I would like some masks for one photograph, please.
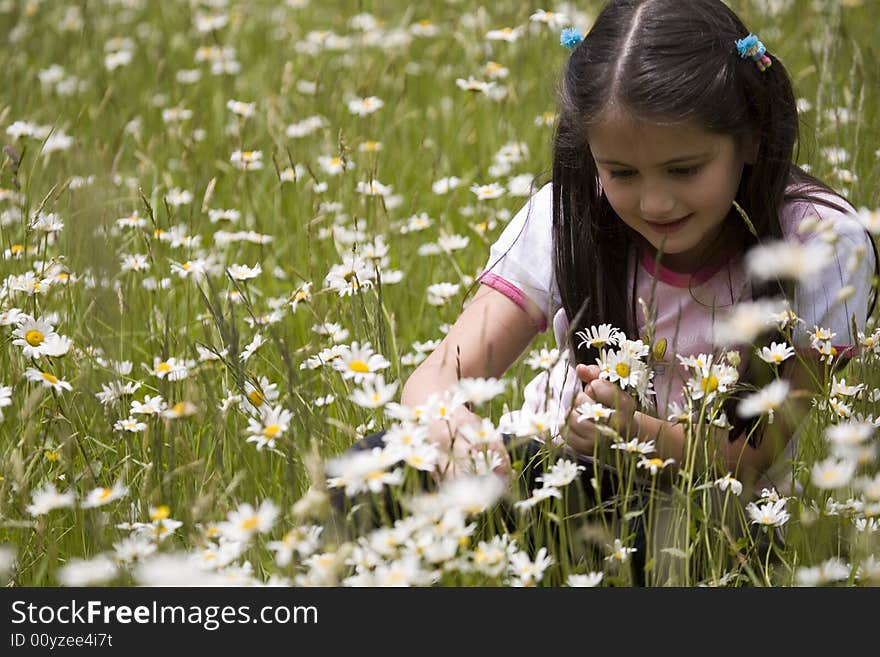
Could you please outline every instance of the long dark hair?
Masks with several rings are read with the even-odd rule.
[[[698,125],[713,133],[732,136],[740,144],[757,139],[759,146],[755,164],[745,166],[735,200],[748,216],[758,236],[752,234],[734,208],[724,224],[737,231],[745,250],[763,239],[783,238],[779,215],[785,203],[800,199],[844,211],[846,201],[823,183],[792,163],[798,136],[798,117],[792,83],[784,66],[771,51],[772,66],[762,73],[752,60],[739,58],[734,42],[750,33],[739,18],[720,0],[610,0],[601,11],[589,33],[573,51],[566,65],[559,92],[559,113],[553,147],[552,184],[554,271],[563,306],[571,322],[569,337],[571,352],[580,363],[594,363],[595,351],[578,349],[573,334],[591,325],[606,322],[624,330],[631,339],[638,338],[634,279],[632,283],[633,298],[627,298],[630,256],[639,236],[616,215],[599,185],[597,172],[586,134],[612,102],[637,118],[665,123]],[[780,295],[780,281],[752,286],[752,299]],[[732,440],[751,427],[734,412],[728,412]],[[705,251],[707,260],[721,247],[725,234]],[[791,300],[791,284],[783,283],[783,293]],[[840,204],[828,200],[824,194],[836,196]],[[742,378],[749,382],[750,370]]]

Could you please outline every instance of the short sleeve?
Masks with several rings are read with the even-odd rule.
[[[504,294],[531,316],[538,330],[542,332],[548,328],[549,320],[562,304],[553,272],[552,235],[552,185],[548,183],[532,196],[511,220],[491,247],[487,263],[479,278],[480,282]]]
[[[830,232],[836,237],[832,245],[834,255],[829,264],[814,279],[800,284],[795,288],[794,310],[803,321],[796,329],[793,337],[795,347],[799,348],[810,348],[809,334],[816,327],[828,329],[835,334],[831,341],[837,353],[854,355],[858,345],[858,336],[853,334],[853,322],[859,331],[865,330],[876,263],[870,236],[852,213],[845,213],[816,204],[810,206],[813,214],[818,214],[821,222],[831,222]],[[804,242],[824,238],[815,232],[808,234]]]

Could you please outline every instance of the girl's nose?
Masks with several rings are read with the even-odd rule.
[[[675,201],[674,197],[663,189],[662,186],[646,184],[643,188],[640,199],[640,210],[642,218],[648,220],[661,220],[669,218],[672,214],[675,208]]]

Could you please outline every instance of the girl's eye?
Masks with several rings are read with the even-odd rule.
[[[688,176],[695,175],[701,169],[701,165],[693,165],[695,166],[683,167],[679,167],[673,168],[669,170],[671,174],[678,176]]]
[[[609,175],[613,178],[629,178],[635,175],[635,172],[631,170],[619,170],[615,171],[611,171]]]

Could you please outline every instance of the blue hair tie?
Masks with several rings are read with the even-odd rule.
[[[739,56],[743,59],[752,59],[760,71],[764,73],[773,63],[766,54],[766,48],[756,35],[751,33],[746,37],[735,42]]]
[[[583,39],[583,34],[576,28],[566,28],[562,30],[560,37],[560,45],[565,47],[572,52]]]

